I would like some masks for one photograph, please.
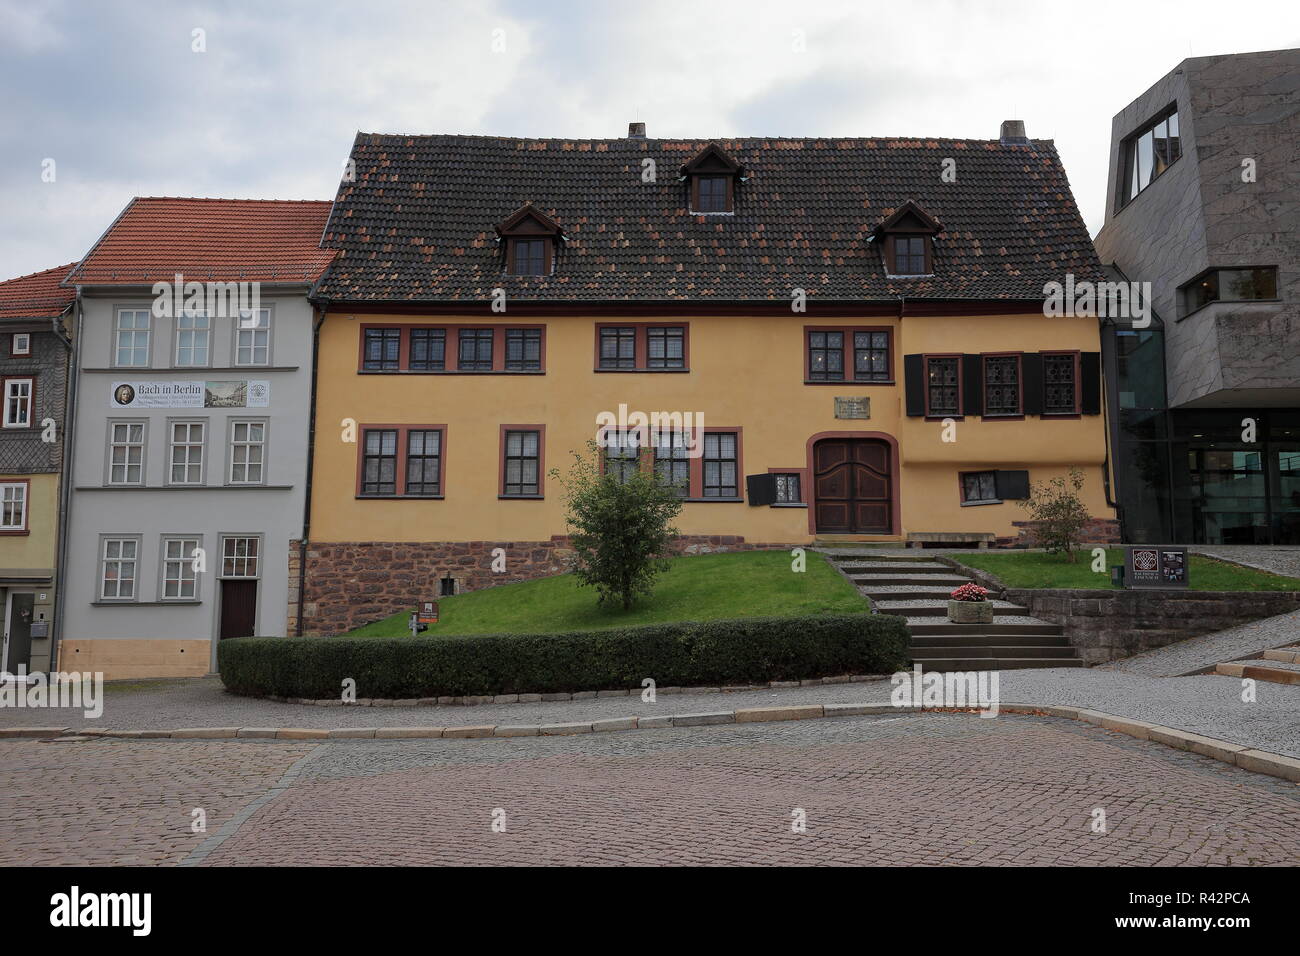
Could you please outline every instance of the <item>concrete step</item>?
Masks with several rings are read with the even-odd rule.
[[[1300,648],[1287,647],[1278,649],[1266,650],[1263,654],[1263,659],[1270,661],[1298,664],[1300,664]]]
[[[938,621],[930,617],[910,617],[906,619],[910,633],[914,635],[962,635],[977,634],[981,635],[1020,634],[1060,635],[1064,632],[1061,626],[1027,616],[1015,616],[997,615],[993,624],[957,624],[946,621]]]
[[[828,552],[832,560],[838,563],[928,563],[933,564],[942,562],[936,562],[933,557],[921,554],[906,554],[882,552],[878,553],[865,552],[860,554]]]
[[[1065,648],[1071,648],[1068,638],[1063,634],[1047,634],[1025,633],[1017,634],[1000,633],[996,634],[912,634],[911,647],[915,650],[923,648],[932,649],[950,649],[954,653],[960,653],[959,648],[970,647],[997,646],[1003,647],[1016,646],[1049,646]]]
[[[968,579],[962,577],[930,574],[923,575],[919,574],[885,573],[877,575],[865,575],[857,573],[850,573],[850,578],[858,587],[871,587],[881,585],[891,586],[920,584],[929,587],[945,587],[949,590],[963,584],[970,583]]]
[[[1218,663],[1215,668],[1217,674],[1238,678],[1248,678],[1283,684],[1300,685],[1300,664],[1288,663],[1272,660],[1249,660]]]
[[[874,600],[883,601],[898,600],[902,601],[923,600],[935,600],[942,601],[946,604],[952,589],[951,587],[931,587],[904,585],[895,585],[889,586],[872,584],[858,587],[859,592],[865,596]]]
[[[867,563],[857,561],[839,563],[840,568],[852,576],[867,574],[894,572],[913,574],[934,574],[954,576],[962,576],[949,566],[936,563],[910,562],[891,560]]]
[[[942,617],[946,619],[948,611],[946,600],[939,602],[922,600],[916,601],[878,600],[872,602],[880,612],[900,615],[906,617]],[[994,616],[1028,616],[1029,610],[1022,606],[1003,601],[994,601]]]
[[[927,671],[985,671],[1015,669],[1059,667],[1079,668],[1083,667],[1083,662],[1076,658],[1061,658],[1003,657],[997,658],[956,657],[928,659],[921,662],[923,669]]]
[[[990,644],[955,648],[951,647],[922,647],[913,645],[910,652],[914,661],[925,661],[935,659],[950,659],[957,655],[966,658],[1037,658],[1058,660],[1078,658],[1072,646],[1049,646],[1021,645],[1009,646]]]

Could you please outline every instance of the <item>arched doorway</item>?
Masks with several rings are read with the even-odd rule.
[[[887,441],[871,438],[837,437],[820,440],[814,445],[812,466],[816,532],[823,534],[893,534],[893,492],[891,448]]]

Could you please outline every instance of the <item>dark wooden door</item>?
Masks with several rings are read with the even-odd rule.
[[[31,627],[33,614],[34,594],[17,592],[10,595],[10,619],[6,622],[7,632],[7,648],[5,668],[9,673],[17,674],[21,667],[25,673],[30,666]]]
[[[855,533],[892,534],[892,489],[889,444],[873,439],[828,439],[814,446],[814,486],[817,532],[822,533]]]
[[[221,639],[254,635],[256,628],[256,614],[257,580],[222,580],[221,585],[221,610],[220,635]]]

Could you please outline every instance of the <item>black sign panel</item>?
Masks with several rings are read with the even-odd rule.
[[[1187,548],[1140,547],[1131,546],[1126,549],[1125,578],[1126,587],[1136,589],[1186,589],[1189,585]]]

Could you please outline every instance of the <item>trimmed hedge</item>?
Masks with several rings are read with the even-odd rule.
[[[226,689],[237,694],[322,699],[339,698],[344,678],[354,678],[359,698],[411,699],[420,697],[552,693],[640,687],[643,678],[653,678],[658,686],[713,686],[817,678],[836,675],[889,673],[907,666],[909,637],[902,619],[892,615],[853,614],[798,617],[769,617],[644,625],[617,629],[537,635],[514,634],[395,638],[237,638],[219,642],[218,669]]]

